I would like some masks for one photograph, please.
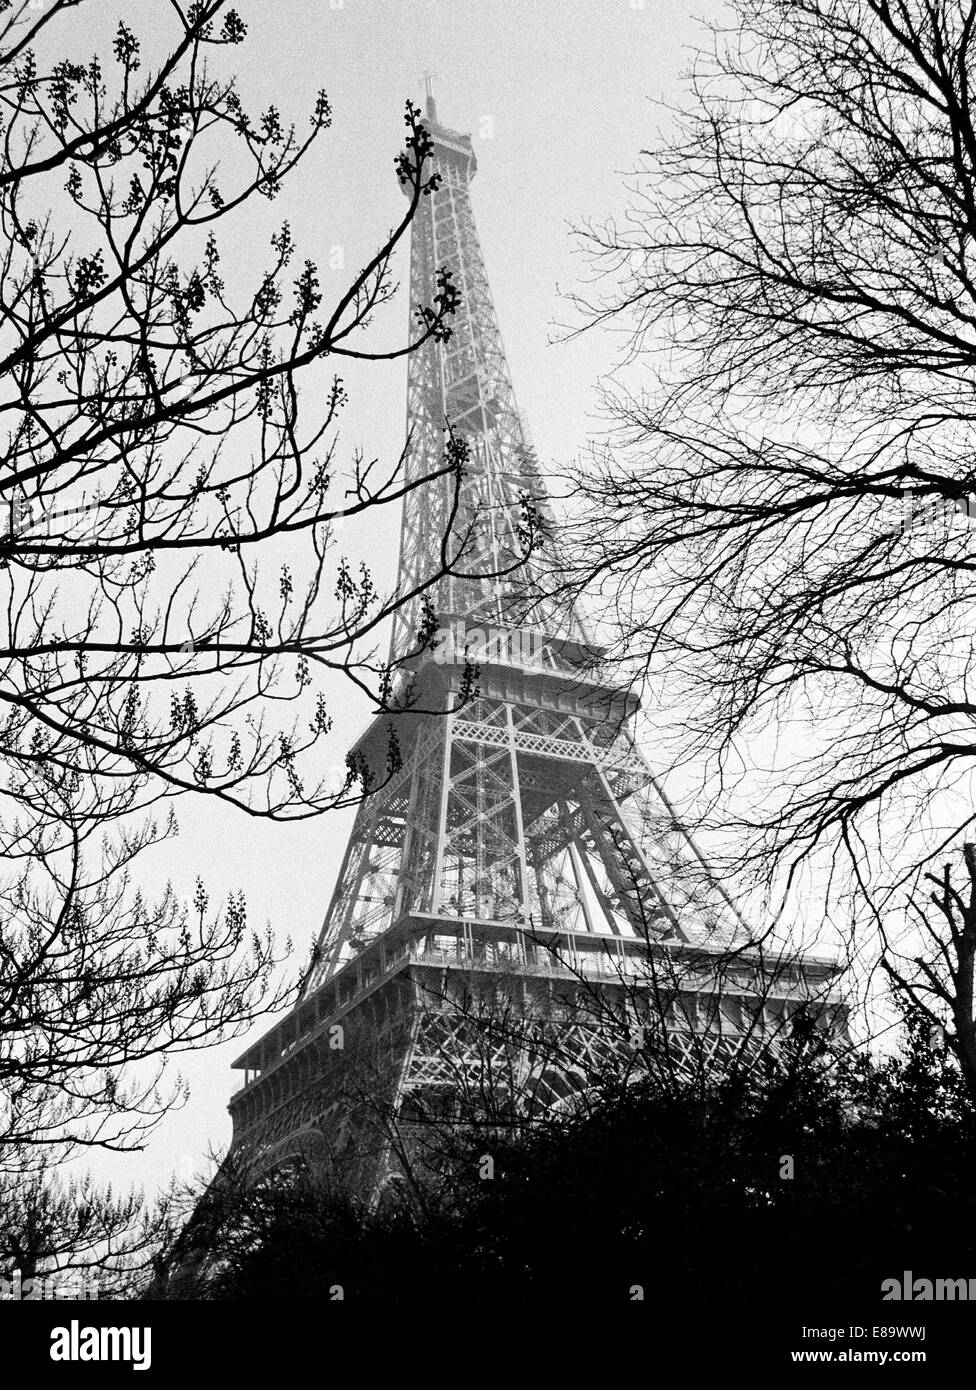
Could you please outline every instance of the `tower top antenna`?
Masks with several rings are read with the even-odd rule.
[[[426,93],[426,112],[428,119],[433,122],[437,122],[437,108],[435,99],[432,90],[432,81],[436,74],[425,72],[424,78]]]

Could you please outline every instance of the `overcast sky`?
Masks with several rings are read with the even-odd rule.
[[[667,117],[654,104],[680,97],[680,76],[703,29],[697,17],[720,18],[720,0],[698,0],[693,13],[677,0],[382,0],[283,0],[261,4],[242,2],[237,5],[250,30],[246,45],[233,51],[246,104],[276,103],[284,116],[304,121],[319,88],[327,90],[334,112],[333,127],[290,188],[224,255],[255,271],[265,262],[268,229],[287,216],[300,250],[326,267],[333,248],[342,247],[348,269],[364,263],[403,208],[392,165],[402,137],[404,99],[423,97],[423,73],[431,71],[442,122],[472,134],[480,165],[474,188],[475,211],[517,395],[542,461],[557,471],[572,460],[597,426],[594,385],[611,364],[614,345],[605,336],[560,343],[555,326],[572,315],[563,297],[587,271],[568,234],[571,223],[624,210],[624,178]],[[270,919],[279,936],[291,935],[302,959],[321,924],[350,822],[346,815],[289,827],[272,827],[203,803],[180,803],[180,840],[140,867],[189,898],[197,873],[204,877],[213,902],[243,887],[254,924]],[[208,1146],[223,1152],[231,1136],[226,1104],[241,1080],[229,1062],[268,1025],[260,1024],[248,1037],[182,1060],[180,1068],[191,1084],[191,1103],[163,1123],[144,1155],[97,1162],[96,1171],[152,1188],[175,1171],[186,1177],[199,1170]],[[405,365],[348,374],[352,401],[346,424],[345,446],[392,459],[402,445],[405,407]],[[99,0],[106,35],[86,23],[77,25],[77,59],[85,58],[118,22],[118,8]],[[364,724],[367,712],[348,698],[337,712],[337,760]],[[126,6],[126,24],[145,37],[165,7],[139,0]],[[370,559],[388,582],[395,535],[377,537]]]

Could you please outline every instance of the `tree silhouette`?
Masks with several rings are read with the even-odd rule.
[[[913,1013],[920,1026],[927,1023],[928,1043],[936,1053],[948,1049],[957,1061],[972,1098],[976,1101],[976,1006],[973,999],[976,968],[976,846],[968,842],[962,846],[966,880],[962,887],[953,881],[952,865],[945,865],[941,875],[925,874],[923,882],[934,886],[926,902],[913,893],[910,900],[911,918],[915,931],[912,940],[885,941],[885,953],[881,962],[895,993]],[[929,902],[939,911],[933,915]]]
[[[834,904],[849,894],[869,922],[893,886],[908,881],[968,824],[974,737],[971,624],[974,370],[972,248],[976,225],[972,48],[976,6],[939,0],[735,0],[732,23],[697,60],[673,140],[662,140],[636,175],[628,219],[584,229],[597,283],[579,300],[586,324],[612,324],[626,333],[627,357],[607,392],[612,435],[576,478],[586,517],[577,532],[579,580],[600,592],[617,632],[616,656],[635,676],[654,675],[680,710],[677,759],[712,759],[724,823],[743,832],[743,866],[779,885],[803,865],[826,873]],[[753,758],[754,742],[776,728],[785,735],[775,748]]]
[[[347,395],[337,367],[397,358],[448,336],[458,296],[444,267],[432,303],[415,305],[404,341],[380,343],[372,322],[395,294],[392,263],[420,203],[436,186],[426,128],[408,102],[394,225],[330,304],[315,259],[301,259],[286,221],[275,232],[253,284],[232,254],[257,200],[275,198],[332,125],[328,98],[320,92],[302,127],[271,108],[250,113],[224,63],[247,34],[241,17],[221,0],[160,6],[154,17],[153,63],[123,18],[110,51],[83,61],[64,54],[81,0],[53,0],[44,6],[0,4],[0,220],[5,238],[0,263],[0,695],[0,1160],[19,1172],[32,1145],[49,1165],[76,1145],[134,1145],[180,1091],[157,1089],[163,1056],[224,1038],[285,999],[269,982],[277,961],[269,937],[253,933],[240,895],[212,908],[202,881],[191,905],[168,889],[152,902],[131,880],[139,856],[177,830],[170,799],[191,792],[273,820],[312,816],[365,796],[383,777],[352,758],[338,777],[330,773],[331,677],[346,681],[377,711],[411,701],[411,680],[375,656],[378,629],[398,606],[411,601],[420,613],[415,656],[433,640],[425,593],[448,567],[463,569],[468,537],[449,520],[440,555],[414,591],[382,594],[366,566],[356,568],[337,546],[340,519],[369,516],[438,478],[458,492],[466,451],[445,422],[443,457],[428,475],[408,467],[408,450],[386,468],[357,451],[344,466],[337,424]],[[399,750],[391,736],[387,766],[395,770]]]

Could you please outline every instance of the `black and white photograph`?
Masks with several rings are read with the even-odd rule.
[[[455,1379],[491,1356],[497,1376],[582,1376],[581,1347],[648,1382],[740,1373],[784,1379],[805,1362],[962,1369],[976,1324],[976,0],[0,0],[0,1305],[4,1369],[42,1384],[147,1373],[159,1382],[354,1372],[391,1353],[402,1377],[412,1338]]]

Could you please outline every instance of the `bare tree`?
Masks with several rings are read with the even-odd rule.
[[[145,1283],[145,1274],[158,1250],[173,1239],[172,1216],[176,1194],[170,1190],[149,1204],[135,1191],[117,1197],[110,1189],[101,1189],[88,1175],[63,1181],[57,1172],[29,1162],[21,1172],[0,1175],[0,1272],[11,1286],[10,1292],[14,1298],[79,1297],[97,1299],[124,1297]]]
[[[272,108],[256,118],[245,111],[233,81],[213,73],[207,56],[245,37],[240,17],[214,0],[189,12],[170,6],[177,32],[172,52],[156,70],[143,74],[138,39],[120,22],[110,77],[101,63],[53,62],[43,71],[28,44],[55,40],[47,31],[71,4],[60,2],[31,17],[25,33],[11,17],[4,38],[5,169],[0,184],[0,213],[7,239],[2,279],[7,441],[0,492],[9,509],[3,557],[8,628],[3,651],[9,746],[29,723],[47,763],[62,762],[68,747],[121,762],[130,776],[146,774],[165,790],[202,790],[264,816],[309,814],[342,798],[301,781],[301,758],[330,728],[324,701],[308,698],[304,735],[266,727],[263,712],[312,684],[314,673],[340,671],[382,704],[390,697],[390,674],[369,658],[376,631],[404,594],[383,602],[368,571],[337,557],[331,577],[325,563],[337,515],[356,516],[431,480],[405,476],[402,458],[382,480],[362,460],[343,492],[335,429],[345,395],[341,380],[320,375],[325,359],[389,360],[446,335],[457,297],[444,270],[435,306],[418,305],[416,333],[399,348],[374,347],[365,329],[393,292],[391,261],[422,198],[437,184],[426,163],[431,147],[413,106],[407,108],[408,140],[396,170],[409,195],[397,225],[331,308],[324,305],[314,261],[290,273],[297,252],[287,223],[273,236],[267,269],[255,286],[228,288],[218,235],[250,200],[273,197],[332,119],[323,93],[302,136]],[[435,476],[460,470],[456,448]],[[317,404],[303,409],[303,380]],[[70,602],[58,583],[71,577]]]
[[[580,301],[586,321],[623,328],[629,350],[606,391],[612,435],[575,479],[585,508],[576,549],[579,581],[598,591],[617,630],[617,658],[637,676],[652,676],[680,712],[677,760],[712,760],[723,823],[742,832],[747,868],[780,885],[803,865],[829,875],[828,894],[874,909],[972,821],[971,770],[976,747],[972,685],[973,532],[966,518],[976,480],[973,427],[976,198],[976,115],[972,94],[974,4],[929,0],[733,0],[734,23],[694,65],[689,103],[635,177],[627,221],[584,229],[597,283]]]
[[[957,1061],[972,1099],[976,1102],[976,1007],[973,990],[976,983],[976,845],[968,841],[962,846],[966,877],[963,886],[953,883],[952,865],[946,863],[940,875],[925,873],[923,881],[934,886],[926,901],[913,894],[910,901],[910,913],[916,933],[912,946],[886,941],[882,965],[897,995],[929,1023],[932,1046],[937,1050],[947,1046]],[[929,904],[934,904],[938,914],[933,914]]]
[[[379,342],[372,322],[394,296],[393,261],[421,201],[437,186],[426,129],[408,102],[394,226],[330,305],[313,259],[301,263],[287,221],[272,235],[265,268],[252,285],[226,254],[257,200],[274,198],[332,122],[328,98],[320,92],[302,130],[271,108],[248,112],[223,54],[246,38],[242,18],[221,0],[158,7],[150,67],[135,33],[121,19],[110,52],[82,61],[62,53],[86,0],[53,0],[44,6],[0,4],[0,227],[0,416],[7,426],[0,443],[0,858],[0,1149],[19,1165],[29,1144],[62,1156],[72,1144],[134,1144],[175,1096],[158,1092],[158,1064],[165,1053],[218,1040],[284,999],[268,982],[276,962],[270,939],[250,932],[241,897],[212,910],[202,882],[191,906],[169,891],[150,903],[129,879],[135,859],[177,829],[169,801],[189,791],[271,819],[311,816],[366,795],[383,776],[352,760],[329,776],[330,703],[322,679],[349,681],[375,711],[410,706],[413,686],[377,656],[378,634],[393,611],[407,602],[417,614],[416,655],[434,639],[427,591],[447,569],[463,573],[470,538],[449,504],[441,554],[412,589],[381,593],[371,573],[338,551],[336,523],[398,505],[410,490],[436,484],[457,503],[466,451],[445,422],[443,459],[425,474],[405,453],[386,467],[359,452],[343,465],[337,429],[346,393],[337,365],[393,359],[448,337],[458,295],[443,268],[433,303],[414,305],[410,334],[393,344]],[[125,1085],[118,1069],[146,1063]],[[400,757],[391,733],[388,768]]]
[[[194,904],[187,908],[168,887],[157,901],[147,901],[131,887],[125,867],[130,858],[153,842],[155,828],[151,821],[132,836],[85,859],[78,845],[52,854],[41,841],[39,864],[3,888],[0,957],[0,1173],[18,1184],[32,1152],[39,1167],[46,1170],[73,1151],[95,1146],[116,1149],[140,1147],[160,1115],[186,1099],[181,1082],[161,1085],[165,1058],[239,1032],[258,1014],[281,1006],[289,991],[271,978],[284,956],[274,948],[270,928],[261,933],[249,928],[242,894],[213,911],[199,879]]]

